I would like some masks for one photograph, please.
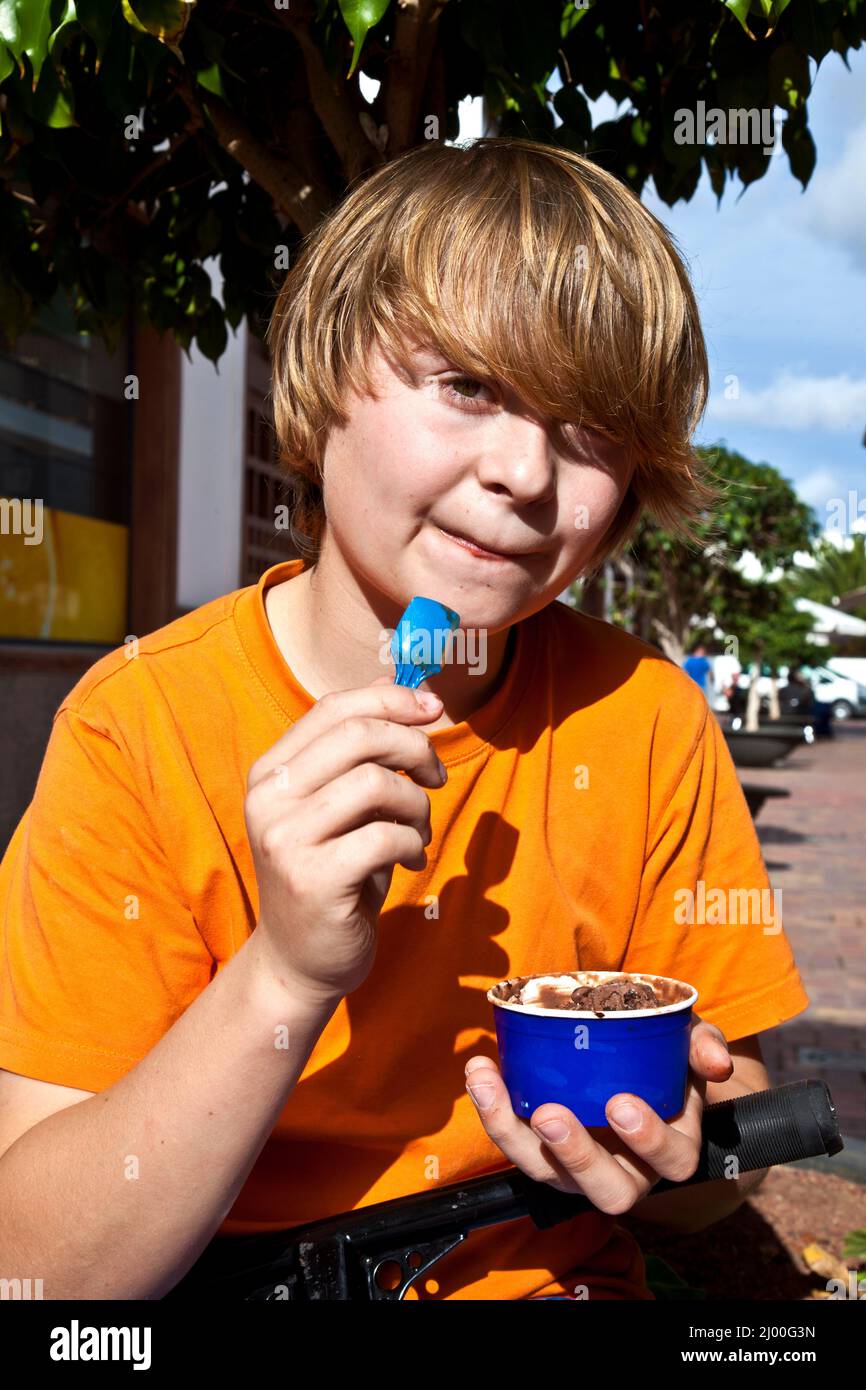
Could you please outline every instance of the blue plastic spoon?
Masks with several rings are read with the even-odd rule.
[[[415,596],[403,613],[393,636],[390,649],[396,668],[394,684],[417,688],[424,679],[441,672],[441,661],[435,660],[442,655],[450,634],[459,626],[460,618],[455,611],[433,599]]]

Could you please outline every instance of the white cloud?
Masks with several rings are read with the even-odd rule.
[[[841,486],[837,483],[835,475],[825,468],[818,468],[799,481],[795,482],[795,487],[800,499],[809,505],[817,508],[824,507],[828,498],[841,495]]]
[[[866,179],[863,172],[866,165],[866,121],[853,129],[847,137],[839,160],[833,165],[823,166],[820,160],[808,190],[808,197],[798,211],[804,225],[818,235],[846,248],[858,266],[866,269]]]
[[[779,373],[770,386],[757,390],[750,390],[739,382],[739,398],[731,398],[720,392],[713,393],[708,404],[707,419],[719,422],[728,422],[789,430],[819,429],[835,433],[855,431],[860,435],[866,422],[866,377],[853,378],[846,372],[832,377],[798,376],[787,370]]]
[[[849,508],[845,530],[837,525],[826,527],[821,534],[821,539],[831,543],[841,550],[850,550],[853,546],[854,542],[853,538],[855,533],[866,533],[866,516],[856,514],[855,509],[859,499],[856,493],[852,500],[853,506]]]

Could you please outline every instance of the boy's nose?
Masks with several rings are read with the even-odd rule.
[[[542,427],[526,421],[521,421],[509,430],[503,440],[497,440],[494,452],[483,460],[478,471],[479,479],[485,486],[504,485],[515,499],[522,503],[544,501],[554,495],[556,486],[555,456],[547,432]]]

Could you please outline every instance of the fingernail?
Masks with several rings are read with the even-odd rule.
[[[479,1085],[474,1088],[467,1085],[466,1088],[477,1107],[482,1110],[489,1108],[493,1103],[495,1095],[495,1090],[493,1086],[487,1085]]]
[[[440,697],[430,692],[416,692],[416,699],[421,707],[426,710],[435,710],[441,703]]]
[[[443,785],[447,778],[447,773],[445,767],[441,761],[437,757],[437,764],[441,782]]]
[[[611,1117],[618,1127],[628,1132],[637,1130],[641,1123],[641,1112],[631,1103],[621,1103],[611,1108]]]
[[[536,1125],[535,1127],[548,1142],[557,1143],[565,1139],[568,1133],[568,1128],[564,1121],[560,1119],[554,1119]]]

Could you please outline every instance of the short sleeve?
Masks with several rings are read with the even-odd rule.
[[[148,813],[131,762],[107,731],[93,726],[70,707],[62,707],[55,718],[32,801],[19,822],[0,867],[0,1067],[19,1074],[95,1092],[112,1084],[145,1056],[213,977],[215,965],[194,921]]]
[[[718,719],[709,710],[694,750],[677,781],[655,788],[659,813],[651,819],[639,897],[623,969],[668,975],[692,984],[698,991],[696,1014],[719,1027],[730,1041],[771,1028],[802,1012],[810,1004],[784,928],[782,893],[770,885],[752,818]]]

